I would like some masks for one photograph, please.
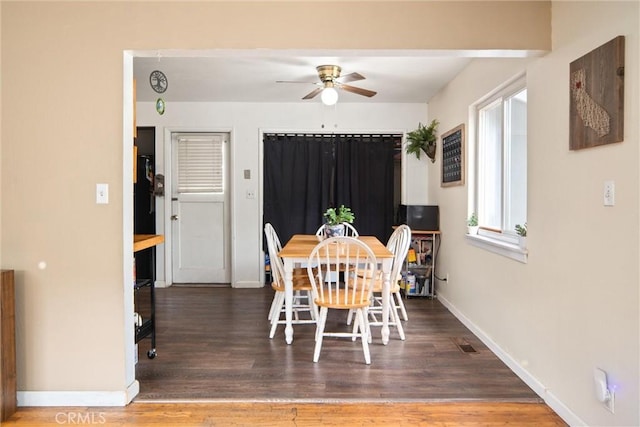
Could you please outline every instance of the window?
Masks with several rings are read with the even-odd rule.
[[[508,250],[518,242],[514,227],[518,224],[525,224],[527,220],[527,94],[525,79],[521,78],[516,81],[493,93],[475,106],[476,144],[475,168],[476,172],[475,181],[476,185],[471,187],[472,211],[477,212],[480,229],[479,239],[491,240],[494,246],[502,246]]]
[[[186,136],[179,136],[178,141],[178,173],[177,177],[178,193],[224,193],[224,162],[224,140],[223,135]]]

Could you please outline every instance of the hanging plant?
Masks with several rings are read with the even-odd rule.
[[[417,159],[420,159],[421,150],[430,158],[432,163],[435,162],[436,148],[437,137],[436,136],[437,127],[439,123],[435,118],[428,126],[425,126],[420,123],[417,129],[408,133],[407,134],[407,140],[406,153],[415,155]]]

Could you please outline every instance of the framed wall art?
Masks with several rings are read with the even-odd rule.
[[[625,40],[624,36],[619,36],[570,63],[570,138],[569,145],[570,151],[623,141],[624,109],[624,82]]]
[[[442,175],[441,186],[445,187],[457,185],[464,185],[465,171],[465,137],[464,124],[462,124],[442,135]]]

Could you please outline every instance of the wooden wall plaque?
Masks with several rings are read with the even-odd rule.
[[[464,185],[465,171],[465,139],[464,124],[462,124],[442,135],[442,175],[441,186],[444,187],[458,185]]]
[[[625,40],[624,36],[619,36],[570,63],[570,136],[569,149],[575,150],[623,141],[624,109],[624,84]]]

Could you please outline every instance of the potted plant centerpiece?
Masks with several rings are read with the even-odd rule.
[[[526,247],[527,225],[527,223],[524,223],[524,225],[516,224],[515,226],[515,230],[518,236],[518,243],[520,248],[525,249]]]
[[[343,223],[347,223],[352,224],[356,217],[349,207],[342,205],[337,208],[329,207],[324,214],[326,222],[326,237],[343,236],[345,233],[345,228]]]
[[[428,126],[423,125],[419,123],[418,129],[407,133],[407,142],[406,150],[407,154],[414,154],[418,160],[420,158],[420,152],[422,151],[430,158],[432,163],[435,162],[437,137],[436,136],[437,127],[439,123],[435,118]]]
[[[476,235],[478,232],[479,227],[478,224],[478,220],[476,212],[473,212],[467,221],[468,230],[468,234],[472,235]]]

